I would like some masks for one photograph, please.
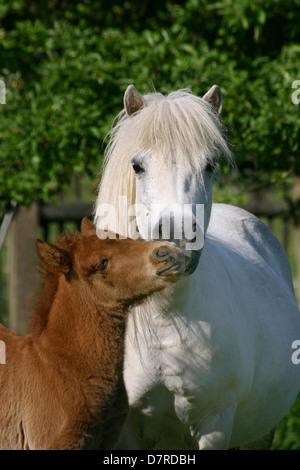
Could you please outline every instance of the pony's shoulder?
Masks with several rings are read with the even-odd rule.
[[[214,203],[212,206],[212,220],[216,217],[221,217],[225,219],[234,221],[235,220],[247,218],[255,219],[259,222],[260,222],[258,218],[246,210],[241,208],[237,206],[221,203]]]
[[[210,231],[215,233],[216,229],[221,234],[223,229],[226,233],[230,231],[230,237],[234,237],[234,233],[238,233],[240,237],[243,234],[251,238],[255,237],[263,242],[275,243],[280,245],[277,239],[268,227],[259,219],[251,213],[239,207],[225,204],[213,204],[212,207],[211,218],[209,226]]]

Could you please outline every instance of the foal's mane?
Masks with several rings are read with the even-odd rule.
[[[116,118],[114,126],[108,134],[109,142],[105,152],[98,198],[100,204],[111,203],[117,210],[119,206],[119,196],[125,196],[129,207],[135,203],[135,177],[130,163],[132,158],[141,153],[148,154],[150,159],[152,155],[160,155],[166,160],[172,161],[176,155],[184,159],[185,165],[189,165],[194,172],[200,172],[204,162],[215,163],[215,158],[221,155],[230,162],[234,161],[225,137],[225,128],[219,116],[208,102],[194,95],[187,88],[173,92],[166,96],[159,93],[151,93],[144,96],[148,105],[140,111],[128,117],[123,109]]]
[[[34,334],[39,335],[46,326],[49,312],[51,308],[58,286],[58,281],[60,274],[56,269],[52,268],[44,261],[40,258],[38,269],[40,276],[42,287],[33,297],[33,306],[29,326],[29,330]],[[81,234],[77,232],[73,234],[66,230],[63,234],[59,235],[56,242],[57,246],[71,254],[72,253]]]

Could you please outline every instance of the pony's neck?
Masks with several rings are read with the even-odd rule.
[[[173,322],[174,318],[186,314],[184,307],[187,303],[190,296],[191,276],[185,276],[173,285],[166,288],[161,291],[153,293],[148,301],[132,310],[134,312],[140,312],[136,315],[141,317],[141,321],[154,326],[162,321],[167,322]],[[132,318],[131,311],[128,315]],[[140,329],[144,332],[144,327]]]
[[[40,337],[45,349],[57,355],[61,358],[70,359],[74,365],[82,366],[86,372],[90,369],[100,370],[99,364],[110,364],[113,370],[123,358],[123,349],[126,311],[125,307],[104,308],[97,298],[90,299],[90,293],[78,284],[68,283],[62,275],[58,283],[58,289],[48,315],[48,321]]]

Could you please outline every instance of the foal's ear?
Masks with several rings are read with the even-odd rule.
[[[213,85],[209,91],[203,96],[203,100],[204,100],[211,104],[212,106],[218,114],[220,114],[222,109],[223,100],[221,91],[218,85]]]
[[[129,85],[124,95],[124,105],[127,116],[130,116],[136,112],[146,107],[147,107],[147,103],[145,99],[137,90],[134,86],[135,85]]]
[[[64,250],[49,243],[38,239],[36,242],[37,252],[40,259],[43,262],[49,267],[64,273],[68,273],[71,269],[72,264],[70,254]]]
[[[90,234],[95,234],[96,232],[96,228],[92,222],[86,217],[82,219],[81,226],[81,233],[83,234],[92,233]]]

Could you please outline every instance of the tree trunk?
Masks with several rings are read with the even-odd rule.
[[[9,232],[8,254],[9,272],[9,326],[11,330],[20,335],[25,334],[27,330],[29,311],[29,297],[36,291],[38,284],[38,279],[36,265],[36,246],[35,244],[37,236],[38,218],[38,206],[35,202],[30,208],[20,207],[12,220]]]

